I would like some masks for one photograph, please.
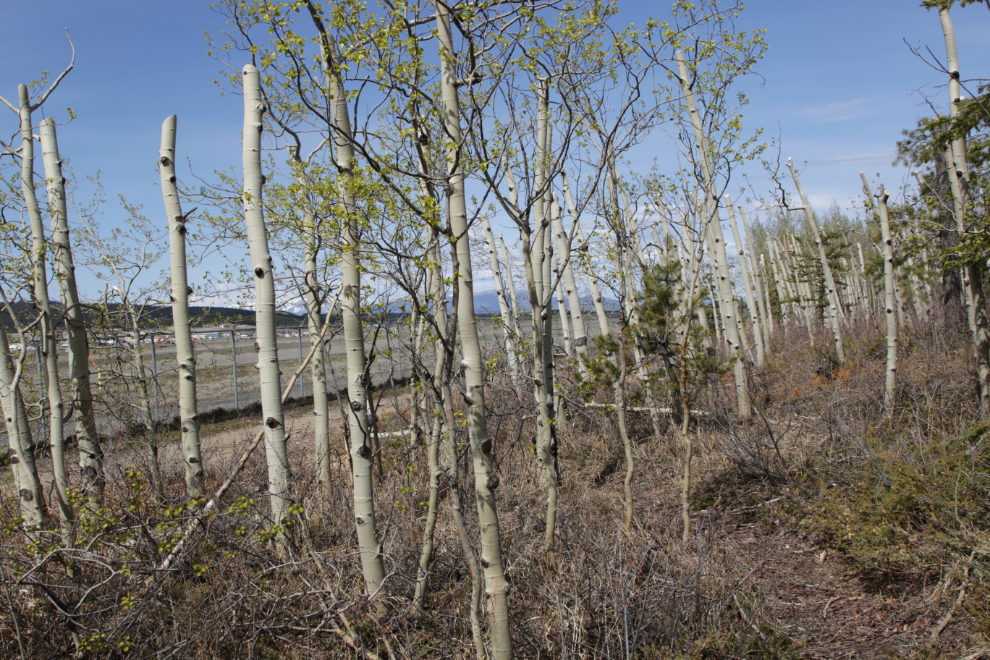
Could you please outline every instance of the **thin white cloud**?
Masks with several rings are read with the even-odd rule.
[[[844,156],[830,159],[818,159],[809,161],[809,165],[846,165],[870,163],[881,162],[888,164],[894,159],[894,152],[887,152],[885,153],[873,153]]]
[[[798,112],[798,116],[806,118],[813,124],[844,121],[880,112],[882,108],[880,103],[884,97],[880,96],[871,96],[842,101],[834,102],[807,108]]]

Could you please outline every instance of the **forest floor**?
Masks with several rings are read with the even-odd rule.
[[[951,599],[943,596],[941,584],[879,586],[864,580],[843,554],[817,535],[804,533],[787,513],[787,495],[769,499],[755,516],[750,512],[726,512],[723,522],[727,536],[754,569],[753,579],[765,595],[761,613],[775,632],[789,637],[798,658],[905,658],[944,657],[940,655],[926,656],[936,644],[947,656],[969,659],[990,658],[990,648],[970,647],[971,632],[964,616],[952,617],[935,641],[933,632],[952,608]],[[959,654],[951,654],[948,649],[957,649]]]
[[[641,658],[738,659],[989,660],[987,591],[979,557],[987,556],[987,487],[979,478],[960,488],[961,470],[983,455],[983,432],[969,434],[977,417],[966,409],[934,404],[925,409],[936,430],[926,431],[923,453],[911,419],[857,418],[849,400],[860,391],[873,392],[883,375],[882,364],[869,356],[822,377],[814,359],[784,360],[753,387],[767,401],[764,422],[721,424],[716,413],[698,421],[692,506],[693,536],[676,560],[689,568],[664,598],[689,598],[695,564],[724,577],[724,591],[710,590],[691,602],[726,614],[680,648],[699,642],[686,656],[645,650]],[[576,399],[561,425],[563,490],[561,520],[575,520],[589,530],[622,508],[624,456],[602,408],[580,408]],[[492,433],[518,464],[503,468],[504,537],[522,582],[542,576],[535,569],[543,494],[527,439],[532,430],[523,417],[509,414],[495,418]],[[638,429],[633,487],[637,522],[643,533],[640,549],[667,532],[679,539],[680,467],[677,452],[654,442],[646,414],[631,414],[630,426]],[[244,414],[218,423],[204,423],[200,431],[208,484],[222,483],[259,429],[261,414]],[[905,398],[935,387],[963,391],[968,381],[949,372],[957,364],[933,350],[906,361],[902,374]],[[378,411],[387,476],[398,474],[409,453],[408,440],[398,435],[410,404],[408,392],[387,391]],[[302,401],[285,407],[290,463],[300,475],[313,473],[314,455],[312,404]],[[413,516],[403,524],[405,495],[382,491],[381,518],[412,547],[420,537],[422,520]],[[107,447],[107,481],[122,484],[125,467],[146,465],[148,449],[132,439]],[[463,603],[464,576],[453,553],[444,550],[435,577],[436,600]],[[348,482],[343,411],[331,400],[329,415],[334,470],[344,491]],[[181,491],[183,472],[175,428],[163,432],[160,462],[175,491]],[[263,448],[259,448],[235,489],[248,496],[266,490]],[[741,637],[740,630],[755,632],[743,648],[705,644],[705,635]],[[561,525],[561,556],[577,556],[580,544]],[[769,461],[764,476],[744,464],[762,451]],[[658,621],[676,608],[661,599],[649,602]],[[51,491],[51,461],[38,461],[47,494]],[[591,551],[592,561],[608,563],[608,547],[597,544]],[[0,472],[0,490],[10,495],[12,483],[9,467]],[[298,492],[305,499],[317,486],[303,475]],[[870,461],[855,453],[863,438],[870,442]],[[348,532],[339,535],[347,553],[351,542]],[[983,462],[971,473],[990,473]],[[891,481],[884,487],[877,479],[877,473]],[[732,454],[740,446],[750,454]]]

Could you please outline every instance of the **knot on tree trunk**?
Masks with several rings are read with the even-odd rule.
[[[281,422],[273,417],[269,417],[266,421],[266,426],[272,429],[277,428],[281,426]]]

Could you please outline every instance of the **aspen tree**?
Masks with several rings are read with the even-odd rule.
[[[444,432],[444,411],[437,411],[431,422],[427,452],[429,476],[429,498],[418,572],[413,601],[414,608],[421,609],[426,590],[426,583],[433,558],[434,548],[434,535],[438,512],[440,481],[443,471],[440,466],[439,451],[442,436]],[[441,399],[440,406],[446,406],[447,402],[443,392],[447,350],[447,332],[446,301],[443,290],[443,281],[437,244],[439,239],[435,230],[431,227],[431,235],[428,240],[427,259],[429,272],[428,287],[437,337],[435,343],[435,362],[433,372],[433,383],[436,391]]]
[[[456,275],[459,302],[458,328],[462,343],[468,430],[475,478],[475,492],[481,531],[481,557],[489,606],[492,653],[495,660],[509,660],[513,655],[508,606],[508,589],[501,546],[501,538],[494,493],[499,481],[493,470],[493,452],[487,429],[483,366],[474,310],[473,280],[464,186],[464,176],[461,166],[461,125],[454,66],[455,52],[447,7],[439,1],[435,3],[441,66],[441,80],[443,119],[446,136],[450,191],[449,196],[451,229],[455,237],[458,268]]]
[[[894,307],[895,306],[893,248],[893,243],[889,224],[887,202],[890,194],[884,189],[879,199],[879,217],[881,229],[884,264],[885,312],[887,324],[887,353],[884,404],[887,414],[891,414],[895,401],[897,360],[897,324]]]
[[[101,499],[105,482],[102,461],[102,454],[97,431],[90,381],[89,362],[90,358],[86,324],[76,285],[74,264],[70,242],[62,162],[59,154],[54,119],[48,118],[40,123],[40,133],[52,229],[52,245],[57,277],[64,310],[69,357],[69,372],[76,418],[76,434],[79,447],[79,456],[83,492]]]
[[[560,208],[555,195],[551,219],[556,242],[559,263],[563,264],[561,278],[569,307],[570,315],[573,326],[573,344],[577,355],[578,369],[582,376],[587,376],[587,367],[582,359],[587,353],[588,338],[583,316],[579,294],[574,276],[571,241],[565,232]],[[567,202],[570,209],[571,202]]]
[[[26,410],[20,387],[20,379],[23,374],[25,343],[20,340],[21,354],[16,362],[12,357],[7,332],[0,318],[0,404],[6,424],[12,469],[20,509],[26,525],[33,528],[40,526],[44,516],[44,496],[35,461],[32,435]],[[7,311],[13,320],[12,309],[8,304]]]
[[[782,315],[781,322],[785,332],[789,322],[793,314],[793,305],[787,301],[789,297],[787,286],[782,274],[776,254],[776,246],[771,242],[769,246],[771,254],[771,263],[775,286],[777,293]]]
[[[191,499],[205,496],[197,403],[195,350],[192,340],[188,301],[191,290],[188,284],[185,238],[187,217],[182,213],[176,180],[175,155],[177,115],[171,115],[163,122],[159,160],[159,166],[163,196],[168,222],[171,260],[171,294],[179,385],[178,384],[182,455],[185,468],[187,491]],[[260,186],[257,194],[260,200]],[[276,396],[281,396],[278,388]]]
[[[493,278],[500,309],[500,313],[503,323],[507,357],[509,365],[510,374],[513,384],[517,391],[521,391],[521,386],[518,357],[516,349],[509,304],[506,298],[506,288],[503,282],[497,252],[494,234],[487,214],[481,214],[483,224],[486,243],[488,249]]]
[[[557,303],[558,315],[560,319],[564,345],[564,350],[568,360],[574,360],[574,349],[572,343],[571,331],[568,311],[566,307],[566,302],[561,288],[562,274],[555,253],[550,254],[551,271],[554,284],[553,291]]]
[[[768,314],[769,306],[764,304],[763,285],[761,281],[765,270],[762,265],[762,260],[759,268],[757,264],[756,255],[748,222],[744,209],[740,207],[739,210],[743,225],[746,241],[746,258],[751,268],[757,304],[757,309],[760,319],[760,324],[763,331],[763,340],[765,352],[769,352],[770,348],[773,323],[772,316]]]
[[[972,333],[977,371],[981,406],[985,409],[990,405],[990,327],[986,313],[981,270],[976,264],[969,264],[964,270],[964,280],[970,327]],[[969,202],[968,188],[970,177],[965,136],[960,134],[954,138],[947,152],[946,162],[952,193],[957,229],[961,234],[967,230],[966,210]],[[954,30],[948,6],[940,7],[939,16],[946,46],[949,75],[950,115],[953,119],[959,116],[961,95],[959,63]]]
[[[319,336],[322,323],[321,310],[323,298],[317,272],[317,261],[319,257],[319,244],[318,229],[304,164],[301,158],[298,145],[290,148],[290,160],[294,168],[302,216],[302,231],[304,246],[304,299],[307,311],[307,324],[311,346],[320,340]],[[314,449],[317,462],[317,477],[323,492],[324,502],[330,502],[333,495],[329,418],[329,400],[326,384],[325,354],[321,347],[314,355],[310,365],[313,402],[314,430]],[[411,410],[416,411],[415,401]],[[414,420],[413,433],[416,426]]]
[[[580,222],[580,217],[576,208],[566,174],[561,172],[561,182],[567,204],[568,209],[572,217],[572,223],[576,230],[577,238],[580,244],[580,251],[585,254],[588,247]],[[601,336],[606,337],[610,335],[608,320],[595,275],[589,271],[588,276],[591,293]]]
[[[369,437],[374,423],[368,405],[364,332],[361,316],[361,267],[359,254],[360,234],[353,188],[355,159],[351,121],[341,69],[344,65],[317,7],[309,0],[305,3],[318,31],[329,105],[332,113],[332,124],[328,127],[335,143],[335,163],[339,176],[344,243],[341,258],[343,289],[341,308],[346,356],[348,404],[345,408],[348,420],[355,523],[365,587],[369,597],[375,597],[380,590],[385,577],[384,563],[377,531],[372,478],[373,460]]]
[[[805,283],[801,278],[797,255],[797,245],[792,236],[784,238],[785,244],[783,252],[783,261],[785,269],[785,276],[795,284],[793,288],[799,308],[807,328],[811,345],[815,345],[813,322],[813,309],[811,300]]]
[[[34,143],[32,113],[37,106],[30,103],[27,85],[18,85],[20,128],[22,141],[21,156],[21,189],[31,229],[32,239],[31,261],[34,299],[40,312],[41,350],[45,365],[44,380],[49,427],[49,439],[54,477],[54,490],[58,507],[63,538],[67,544],[70,539],[74,512],[68,500],[69,481],[65,461],[64,412],[58,363],[58,349],[48,287],[47,266],[47,241],[34,183]]]
[[[573,330],[572,334],[574,349],[577,354],[578,370],[582,376],[587,376],[588,370],[581,357],[588,354],[588,331],[584,324],[584,314],[581,309],[581,298],[577,288],[577,281],[574,277],[574,267],[571,247],[574,231],[572,226],[570,238],[564,230],[564,222],[556,194],[554,194],[553,212],[550,219],[553,224],[553,232],[557,242],[558,261],[564,265],[560,276],[567,298]]]
[[[738,230],[733,206],[727,194],[725,197],[730,225],[736,245],[743,282],[744,291],[753,327],[754,342],[757,350],[757,365],[763,367],[765,360],[765,353],[762,329],[760,323],[758,305],[754,297],[753,282],[750,277],[750,270],[747,264],[746,251]]]
[[[284,414],[282,405],[277,340],[275,325],[275,299],[274,267],[268,244],[268,235],[263,213],[262,194],[265,177],[262,172],[261,155],[262,116],[264,111],[259,73],[256,67],[248,63],[242,70],[244,104],[243,151],[243,208],[250,250],[251,266],[255,277],[256,299],[256,331],[260,388],[269,484],[269,493],[273,525],[279,532],[277,544],[281,550],[284,545],[281,529],[287,519],[289,500],[289,468],[285,436]]]
[[[504,241],[503,235],[499,233],[498,240],[506,265],[506,284],[510,295],[511,305],[512,330],[516,339],[522,337],[518,322],[520,314],[516,292],[512,274],[512,264],[509,252]],[[519,364],[522,377],[523,368],[520,361]]]
[[[843,314],[837,291],[823,241],[809,201],[802,188],[795,168],[791,158],[788,158],[788,165],[796,188],[802,201],[803,209],[807,222],[812,230],[827,289],[827,298],[830,309],[830,322],[833,333],[836,351],[839,362],[845,362],[845,354],[842,340],[841,323],[843,319]]]
[[[425,594],[426,580],[433,557],[434,533],[438,513],[439,477],[445,474],[449,482],[452,516],[472,582],[470,618],[474,643],[479,660],[485,658],[485,649],[480,624],[480,604],[482,589],[482,578],[463,515],[457,456],[454,445],[454,431],[457,427],[450,384],[453,379],[455,334],[446,313],[446,299],[439,253],[439,235],[431,225],[432,234],[429,242],[428,255],[432,304],[437,337],[434,345],[436,354],[433,376],[433,387],[438,399],[439,413],[435,416],[431,430],[431,444],[428,450],[428,460],[430,467],[430,497],[413,606],[420,608]],[[460,314],[459,291],[455,291],[452,313],[455,317]],[[453,246],[452,263],[456,272],[458,268],[457,247]]]
[[[528,225],[519,224],[529,291],[533,329],[534,365],[534,382],[538,413],[537,458],[540,463],[544,483],[547,488],[547,515],[544,542],[544,553],[550,566],[555,569],[555,536],[557,499],[556,430],[553,393],[554,383],[554,360],[552,348],[552,307],[550,261],[552,242],[549,236],[548,203],[549,183],[546,177],[548,167],[550,136],[548,110],[549,82],[541,77],[537,89],[537,144],[534,182],[535,192],[533,210],[537,227],[530,247],[530,231]]]
[[[635,245],[635,232],[631,237],[629,229],[634,229],[633,214],[628,196],[622,191],[624,205],[619,207],[619,183],[614,154],[609,154],[606,159],[608,168],[607,175],[608,188],[614,210],[614,229],[617,240],[615,246],[618,263],[618,272],[620,280],[620,291],[624,292],[620,297],[625,307],[629,325],[631,326],[634,338],[633,349],[636,371],[643,384],[643,389],[656,441],[661,442],[662,434],[659,414],[648,371],[643,356],[640,314],[635,292],[635,269],[632,258],[634,254],[642,267],[643,261],[642,253]]]
[[[716,269],[716,281],[725,324],[724,328],[733,364],[737,398],[737,414],[744,419],[750,417],[750,401],[745,366],[742,360],[742,347],[736,320],[738,315],[735,309],[735,302],[729,287],[729,275],[720,220],[718,214],[718,199],[715,191],[714,174],[708,155],[708,141],[704,134],[702,120],[698,112],[682,50],[675,50],[679,81],[682,88],[700,156],[705,202],[700,206],[705,210],[707,230],[711,231],[714,250],[711,256]]]

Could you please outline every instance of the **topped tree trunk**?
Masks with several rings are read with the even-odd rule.
[[[278,529],[284,526],[288,515],[289,495],[289,468],[285,438],[284,414],[282,407],[280,377],[275,319],[276,303],[273,260],[270,254],[262,204],[262,192],[265,179],[261,166],[261,140],[264,103],[262,99],[259,73],[256,67],[249,64],[244,66],[242,73],[244,100],[243,161],[243,205],[256,291],[256,330],[261,399],[269,483],[269,493],[273,525]],[[284,536],[280,532],[277,543],[280,547],[284,545]]]
[[[205,493],[203,478],[204,473],[200,446],[197,404],[195,351],[192,339],[188,302],[188,297],[192,290],[188,284],[186,251],[185,247],[186,223],[187,218],[182,213],[176,181],[175,164],[175,152],[177,117],[173,115],[163,121],[159,165],[164,203],[168,218],[171,264],[171,296],[179,382],[178,386],[179,400],[182,456],[185,467],[187,491],[190,498],[204,497]]]

